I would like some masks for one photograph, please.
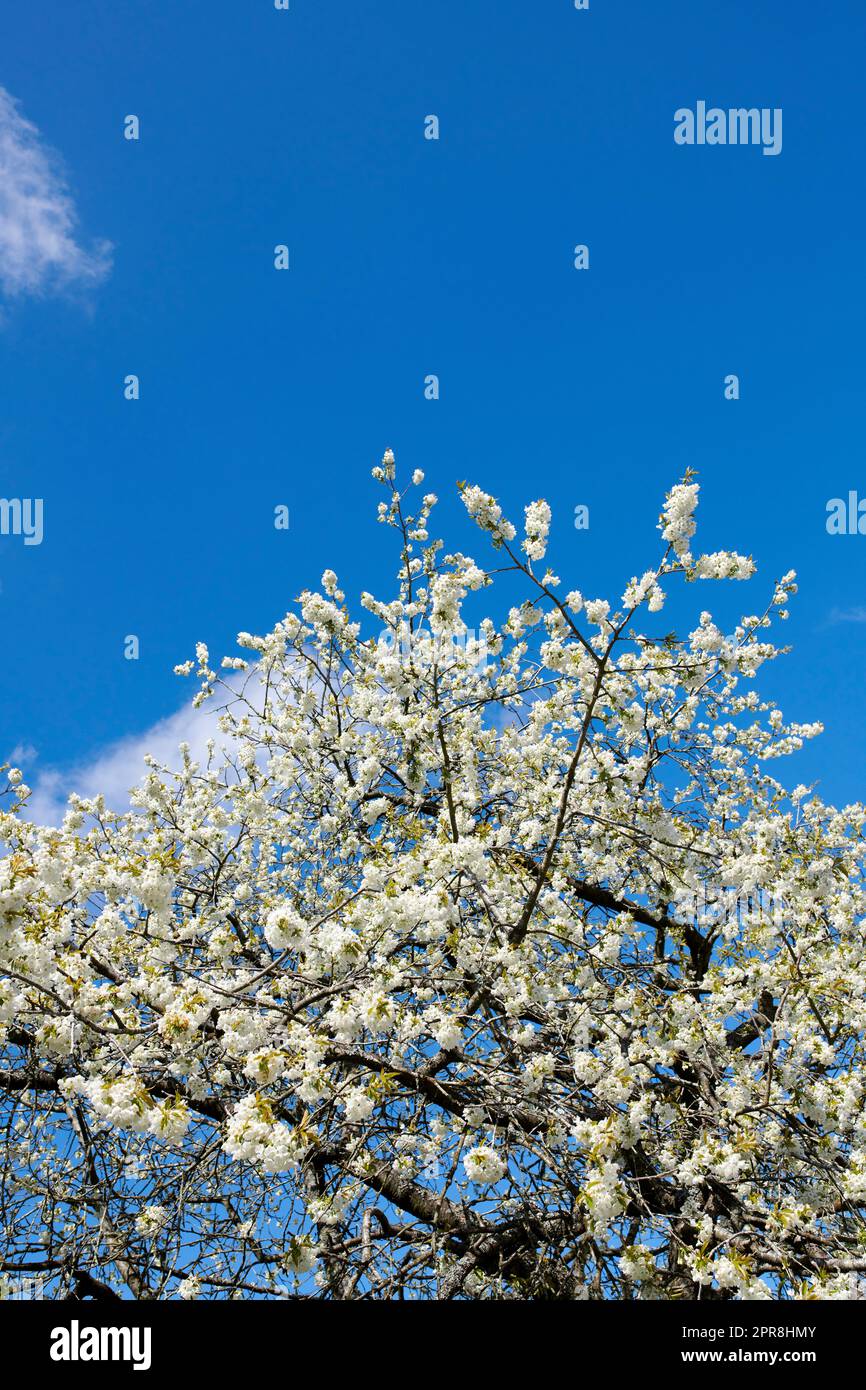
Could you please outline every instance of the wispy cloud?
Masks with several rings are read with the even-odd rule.
[[[88,250],[78,238],[77,213],[58,157],[42,140],[38,129],[21,115],[16,101],[6,89],[0,86],[0,286],[7,296],[35,295],[94,286],[106,277],[111,267],[111,244],[101,240]]]
[[[832,625],[851,623],[856,624],[866,623],[866,606],[855,606],[847,609],[833,608],[828,616],[828,623]]]
[[[65,770],[47,767],[39,771],[33,748],[19,748],[14,751],[20,756],[3,759],[22,766],[27,784],[33,789],[27,808],[27,818],[38,824],[56,826],[62,821],[68,796],[72,791],[83,797],[103,796],[110,811],[128,810],[130,790],[141,781],[146,770],[144,759],[147,753],[169,769],[178,769],[183,761],[177,749],[181,743],[188,743],[192,759],[203,761],[207,758],[207,741],[212,738],[224,746],[227,740],[217,730],[218,707],[194,709],[190,703],[140,734],[123,737],[80,764]]]
[[[220,717],[228,710],[244,714],[261,710],[266,701],[264,682],[255,663],[245,672],[223,672],[214,695],[196,709],[190,700],[178,710],[139,733],[122,736],[83,760],[66,768],[40,767],[37,751],[31,744],[19,743],[12,752],[1,757],[0,762],[21,768],[31,792],[26,809],[26,818],[36,824],[55,827],[61,824],[71,793],[88,799],[102,794],[109,811],[122,813],[130,809],[130,792],[141,783],[147,772],[146,755],[171,773],[182,768],[181,744],[188,747],[190,759],[204,765],[209,757],[208,743],[214,742],[216,758],[236,755],[237,745],[233,732],[219,729]]]

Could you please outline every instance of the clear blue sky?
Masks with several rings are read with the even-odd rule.
[[[826,499],[866,488],[864,461],[863,103],[866,9],[861,0],[679,0],[592,0],[588,13],[560,0],[295,0],[284,14],[268,0],[46,0],[5,8],[0,19],[0,82],[63,160],[84,240],[114,243],[111,275],[76,299],[23,296],[5,305],[0,331],[0,495],[45,498],[45,540],[38,548],[0,537],[3,660],[1,754],[24,742],[39,752],[28,773],[85,762],[118,737],[147,729],[192,693],[170,672],[201,637],[221,656],[240,628],[265,631],[328,564],[350,594],[384,589],[393,564],[374,516],[378,494],[368,471],[390,445],[404,469],[423,468],[468,549],[452,487],[459,476],[496,491],[511,511],[544,494],[555,508],[554,559],[569,587],[613,596],[653,558],[660,494],[690,465],[701,471],[703,543],[754,553],[765,580],[796,566],[803,586],[788,632],[796,650],[766,681],[791,717],[825,720],[828,733],[785,770],[790,782],[818,778],[828,799],[851,800],[865,792],[866,538],[825,534]],[[784,149],[773,159],[752,148],[678,148],[673,141],[674,110],[697,103],[783,108]],[[588,534],[570,524],[576,502],[592,508]],[[141,401],[123,400],[125,374],[141,375]],[[590,245],[590,272],[573,270],[572,247]],[[290,506],[290,532],[273,530],[274,504]],[[273,270],[273,247],[290,246],[292,270]],[[441,400],[424,400],[425,374],[441,376]],[[740,375],[741,400],[723,399],[725,374]],[[140,116],[141,141],[123,140],[123,118]],[[140,636],[141,660],[124,660],[123,637]],[[440,117],[440,141],[423,140],[424,116]]]

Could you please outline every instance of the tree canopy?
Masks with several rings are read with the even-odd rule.
[[[398,487],[390,450],[374,473],[384,490],[379,519],[393,531],[399,558],[395,597],[361,596],[365,622],[354,621],[333,571],[264,637],[242,632],[220,675],[203,644],[179,672],[198,679],[197,705],[211,741],[173,770],[150,761],[127,809],[74,797],[59,828],[31,824],[22,774],[10,767],[0,823],[0,1263],[7,1278],[37,1273],[57,1293],[135,1298],[520,1299],[858,1298],[866,1265],[866,1131],[863,1072],[866,972],[862,805],[835,810],[804,785],[786,789],[768,769],[821,728],[792,722],[754,684],[760,668],[779,654],[769,637],[796,590],[793,571],[777,580],[728,634],[699,605],[684,635],[663,632],[662,608],[693,601],[709,581],[750,580],[755,566],[736,552],[693,553],[698,485],[690,475],[665,497],[655,563],[612,602],[571,590],[545,564],[551,510],[540,500],[527,506],[522,536],[481,488],[461,485],[462,500],[484,537],[485,560],[447,551],[428,531],[436,496]],[[469,627],[466,613],[520,583],[523,598]]]

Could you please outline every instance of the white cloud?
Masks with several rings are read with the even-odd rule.
[[[89,760],[67,770],[49,768],[29,776],[28,758],[21,759],[26,781],[33,789],[27,808],[27,818],[38,824],[56,826],[61,822],[69,793],[74,792],[83,797],[92,797],[102,793],[110,810],[123,811],[129,808],[129,791],[140,782],[145,771],[144,758],[147,753],[169,768],[178,768],[182,760],[177,747],[182,743],[189,744],[191,758],[198,760],[206,759],[206,744],[210,737],[225,745],[225,737],[220,737],[217,725],[219,707],[194,709],[190,703],[140,734],[127,736],[113,743]],[[33,749],[17,750],[33,754]],[[7,759],[14,764],[15,757]]]
[[[56,154],[44,144],[36,127],[21,115],[15,100],[5,88],[0,87],[0,286],[8,296],[41,293],[96,285],[111,269],[111,244],[102,240],[88,250],[77,239],[77,212]]]
[[[35,747],[28,743],[19,743],[13,749],[6,760],[10,764],[18,766],[23,763],[33,761],[37,756],[37,751]]]
[[[123,736],[85,760],[65,769],[54,767],[38,768],[38,753],[30,744],[21,743],[0,762],[22,769],[24,782],[32,789],[25,811],[27,820],[43,826],[59,826],[67,807],[68,796],[73,793],[88,799],[102,794],[109,811],[122,812],[130,810],[130,794],[148,771],[144,760],[146,755],[171,772],[181,769],[183,759],[178,746],[188,744],[190,759],[204,765],[208,757],[207,743],[213,739],[217,761],[222,753],[232,756],[238,748],[233,734],[219,729],[219,716],[243,702],[242,713],[261,709],[265,702],[263,680],[254,662],[245,672],[222,672],[214,695],[197,708],[192,705],[192,690],[188,701],[180,709],[140,733]]]
[[[828,621],[832,625],[847,623],[861,624],[866,622],[866,607],[860,606],[857,606],[847,609],[834,608],[830,613]]]

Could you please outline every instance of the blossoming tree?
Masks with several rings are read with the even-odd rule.
[[[794,751],[820,727],[792,724],[752,686],[759,667],[778,653],[766,636],[797,587],[788,573],[728,636],[702,611],[686,637],[650,635],[671,585],[690,597],[708,580],[749,579],[754,566],[736,553],[692,554],[698,486],[688,477],[664,501],[658,561],[613,604],[563,589],[544,561],[551,512],[543,501],[528,506],[522,540],[488,494],[463,486],[462,501],[492,547],[490,568],[429,538],[430,494],[411,509],[389,452],[374,473],[386,491],[379,518],[395,530],[400,554],[397,597],[361,600],[386,635],[364,638],[331,571],[268,636],[239,635],[250,659],[227,658],[219,678],[204,647],[179,671],[198,675],[201,718],[214,724],[207,755],[172,772],[151,762],[126,812],[74,797],[60,829],[29,824],[21,773],[9,768],[0,870],[0,1069],[2,1272],[43,1278],[56,1296],[537,1299],[858,1298],[866,1263],[866,1131],[863,1059],[866,986],[862,807],[833,810],[802,785],[789,793],[767,772],[768,761]],[[504,570],[526,600],[467,634],[462,616]]]

